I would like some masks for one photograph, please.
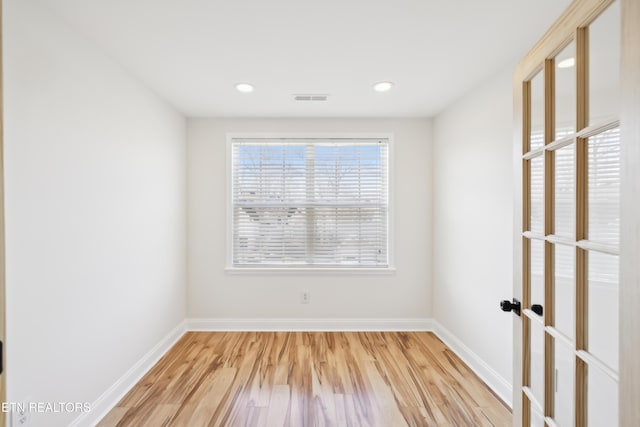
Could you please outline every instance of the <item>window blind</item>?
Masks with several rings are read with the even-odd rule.
[[[388,267],[388,179],[389,139],[372,138],[304,139],[278,138],[235,138],[231,140],[232,170],[232,262],[234,266],[317,267]]]
[[[618,247],[620,239],[620,182],[621,178],[620,135],[620,128],[615,128],[589,138],[588,143],[588,208],[589,222],[588,239],[599,243],[603,243]]]

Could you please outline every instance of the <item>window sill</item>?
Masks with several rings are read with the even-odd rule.
[[[395,274],[396,270],[393,266],[382,268],[357,268],[349,267],[341,268],[337,267],[333,268],[320,268],[278,267],[228,267],[224,267],[226,275],[391,275]]]

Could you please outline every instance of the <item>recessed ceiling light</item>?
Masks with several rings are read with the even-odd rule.
[[[239,83],[235,86],[238,91],[244,93],[250,93],[254,91],[254,86],[248,83]]]
[[[557,68],[570,68],[574,66],[575,64],[575,59],[574,57],[570,57],[559,62],[557,66],[559,67]]]
[[[394,85],[394,83],[389,81],[380,81],[382,82],[375,83],[373,87],[373,89],[377,92],[386,92],[390,90]]]

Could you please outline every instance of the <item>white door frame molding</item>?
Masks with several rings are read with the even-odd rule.
[[[640,365],[637,360],[640,349],[640,261],[640,195],[640,2],[636,0],[622,0],[622,58],[621,71],[622,97],[621,136],[622,140],[621,213],[620,302],[620,386],[619,390],[620,426],[640,425]]]

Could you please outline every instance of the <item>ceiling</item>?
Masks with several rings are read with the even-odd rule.
[[[40,0],[178,110],[189,117],[428,117],[436,114],[464,93],[506,66],[514,66],[567,6],[569,0],[203,0]],[[319,93],[331,95],[326,102],[295,102],[291,95],[300,93]],[[371,89],[374,82],[391,79],[396,85],[389,93],[377,93]],[[233,88],[238,81],[255,84],[255,92],[243,95]]]

